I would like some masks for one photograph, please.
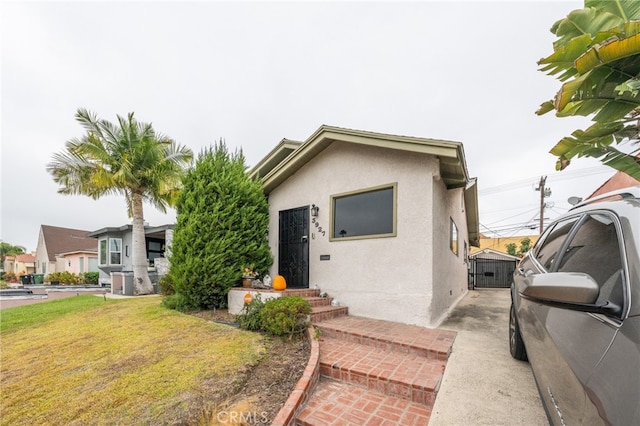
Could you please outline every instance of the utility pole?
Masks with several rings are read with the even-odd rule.
[[[539,233],[542,234],[544,229],[544,211],[545,205],[544,198],[550,197],[551,193],[551,189],[545,187],[546,181],[546,176],[541,176],[539,183],[539,185],[536,189],[536,191],[540,191],[540,208],[539,229]]]

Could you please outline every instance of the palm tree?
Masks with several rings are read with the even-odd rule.
[[[69,195],[86,195],[96,199],[104,195],[119,194],[125,197],[128,214],[133,224],[132,258],[134,278],[134,294],[150,294],[153,290],[147,270],[143,206],[144,201],[149,202],[161,211],[166,212],[167,206],[173,206],[182,185],[182,175],[191,162],[194,155],[189,148],[177,144],[170,138],[155,132],[151,124],[137,122],[131,112],[126,118],[119,116],[117,126],[106,120],[98,119],[96,115],[85,109],[78,109],[75,116],[86,132],[80,139],[74,138],[66,142],[65,151],[54,154],[51,162],[47,164],[47,170],[60,186],[58,193]]]

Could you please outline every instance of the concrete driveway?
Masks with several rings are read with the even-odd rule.
[[[537,390],[529,364],[512,358],[509,351],[508,329],[510,302],[510,289],[469,291],[440,328],[458,331],[429,423],[430,426],[446,425],[518,425],[537,426],[548,425],[548,421]]]

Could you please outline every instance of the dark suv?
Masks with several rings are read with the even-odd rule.
[[[581,203],[550,225],[529,253],[521,260],[514,273],[509,331],[511,355],[516,359],[529,361],[550,422],[555,425],[640,425],[640,186],[610,193]]]

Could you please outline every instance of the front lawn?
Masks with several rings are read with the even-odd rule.
[[[54,301],[1,310],[0,408],[2,425],[31,424],[208,424],[213,414],[227,409],[232,404],[239,404],[247,411],[259,411],[260,407],[252,407],[250,401],[239,400],[238,395],[251,369],[265,354],[266,339],[261,335],[206,321],[199,318],[163,308],[159,296],[117,300],[85,295]]]

